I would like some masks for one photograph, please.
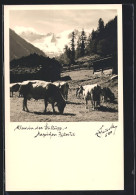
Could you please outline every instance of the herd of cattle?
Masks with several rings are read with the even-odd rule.
[[[60,114],[63,114],[67,101],[68,97],[69,85],[68,83],[63,81],[61,82],[52,82],[54,83],[38,80],[27,80],[29,81],[24,81],[21,83],[11,83],[10,86],[10,97],[13,97],[13,93],[15,92],[19,92],[19,97],[22,96],[23,98],[23,110],[29,112],[27,105],[27,100],[31,100],[29,99],[33,98],[36,100],[40,99],[44,99],[45,107],[44,113],[46,113],[48,102],[52,105],[53,112],[55,113],[55,111],[54,107],[57,106]],[[92,105],[93,110],[97,109],[101,102],[106,102],[108,101],[113,102],[115,98],[114,93],[107,87],[102,88],[101,86],[97,84],[92,84],[94,85],[86,85],[82,86],[82,85],[77,88],[75,92],[76,97],[78,98],[82,95],[85,101],[86,107],[87,109],[88,107],[88,100],[90,100]]]

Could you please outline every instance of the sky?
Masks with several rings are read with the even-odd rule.
[[[109,10],[104,9],[100,10],[96,9],[97,10],[88,10],[80,9],[76,10],[71,10],[65,9],[67,10],[10,10],[9,15],[9,19],[10,23],[9,24],[11,29],[18,31],[26,30],[26,28],[31,30],[42,34],[46,34],[50,32],[57,33],[58,33],[69,30],[80,29],[96,29],[98,26],[98,22],[99,18],[102,18],[105,24],[110,20],[114,18],[117,14],[117,9]]]

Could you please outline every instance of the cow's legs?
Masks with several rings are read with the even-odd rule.
[[[105,101],[105,97],[103,96],[105,95],[101,96],[101,102],[104,103]]]
[[[91,104],[93,109],[93,100],[91,98]]]
[[[97,104],[99,107],[101,103],[100,104],[100,100],[99,101],[98,99]]]
[[[25,111],[25,107],[24,98],[23,101],[23,111]]]
[[[45,108],[44,112],[45,114],[47,109],[48,103],[46,99],[45,100],[44,98]]]
[[[86,109],[88,109],[88,101],[89,100],[85,99],[86,103]]]
[[[96,109],[95,108],[95,101],[91,100],[92,106],[92,110]]]
[[[97,101],[94,101],[94,111],[96,109],[97,105]]]
[[[96,102],[96,107],[98,107],[99,106],[100,108],[100,96]]]
[[[23,100],[23,111],[25,111],[25,97]]]
[[[105,96],[105,102],[107,102],[107,96]]]
[[[18,97],[22,97],[21,93],[19,91],[19,93]]]
[[[68,98],[68,94],[66,94],[66,101]]]
[[[28,108],[27,107],[27,98],[24,98],[23,103],[23,108],[24,112],[26,107],[26,111],[29,112]]]
[[[13,97],[13,91],[10,92],[10,97]]]
[[[52,105],[53,113],[55,113],[54,104],[53,102]]]

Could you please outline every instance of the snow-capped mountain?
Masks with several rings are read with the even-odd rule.
[[[38,33],[32,29],[31,28],[25,29],[21,29],[21,28],[19,29],[15,29],[16,33],[17,33],[24,39],[32,44],[36,47],[45,52],[45,54],[49,56],[50,57],[54,57],[59,55],[64,52],[65,45],[70,45],[71,37],[72,39],[72,34],[73,30],[69,30],[65,31],[62,32],[57,34],[50,32],[46,34]],[[80,34],[81,34],[81,31],[77,30],[74,30],[75,34],[75,46],[76,44],[76,43]],[[91,32],[91,30],[87,31],[85,29],[86,35],[87,37],[90,32]]]

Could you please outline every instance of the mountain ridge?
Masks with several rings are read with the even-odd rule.
[[[35,53],[39,55],[46,56],[44,52],[35,46],[25,40],[14,31],[15,30],[9,29],[10,46],[10,61],[14,59],[16,59],[20,58],[24,56],[27,56],[31,54]]]

